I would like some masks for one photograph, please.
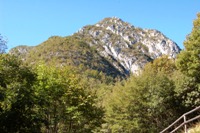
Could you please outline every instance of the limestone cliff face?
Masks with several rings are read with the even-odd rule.
[[[143,29],[135,27],[134,26],[115,17],[110,18],[106,18],[94,25],[86,26],[81,29],[76,33],[74,35],[78,36],[86,41],[91,46],[95,46],[102,57],[109,58],[109,60],[114,63],[112,64],[116,67],[121,71],[136,73],[141,68],[148,62],[163,55],[167,55],[171,58],[175,58],[180,51],[180,49],[177,44],[168,38],[159,31],[150,29]]]

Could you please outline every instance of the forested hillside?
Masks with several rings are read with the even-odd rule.
[[[0,46],[0,133],[88,133],[157,133],[169,125],[180,116],[184,113],[200,105],[200,14],[196,14],[198,19],[194,20],[192,32],[186,38],[184,44],[185,48],[181,52],[177,45],[158,31],[144,30],[134,27],[118,19],[106,19],[98,23],[94,26],[87,26],[72,36],[64,37],[53,36],[46,41],[39,45],[34,47],[20,46],[13,49],[8,53],[5,53],[5,46],[6,42],[1,37]],[[111,24],[108,22],[116,22]],[[135,71],[136,65],[138,69]],[[128,35],[130,31],[131,36]]]

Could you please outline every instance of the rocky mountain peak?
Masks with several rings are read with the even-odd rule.
[[[124,70],[129,73],[130,72],[135,73],[145,65],[148,62],[163,55],[167,55],[171,58],[175,58],[180,51],[180,49],[177,44],[168,38],[158,30],[150,29],[145,29],[139,28],[134,26],[129,23],[125,22],[121,19],[116,17],[109,17],[111,18],[106,18],[94,25],[90,26],[85,26],[76,34],[84,38],[88,38],[85,40],[92,46],[97,46],[98,51],[102,56],[106,58],[111,58],[112,62],[116,61],[120,64],[120,68],[117,64],[113,64],[119,69]]]
[[[120,34],[118,33],[123,32],[128,29],[133,28],[134,28],[134,26],[128,23],[123,21],[122,19],[115,17],[109,17],[111,18],[106,18],[96,24],[95,26],[100,27],[102,27],[113,32],[113,33]]]
[[[117,17],[107,17],[109,18],[105,18],[97,23],[98,26],[98,24],[101,25],[105,25],[103,26],[111,24],[124,25],[124,23],[127,23],[125,22],[121,19]]]

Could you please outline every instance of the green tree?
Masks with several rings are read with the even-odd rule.
[[[180,71],[176,71],[173,75],[172,77],[175,84],[175,88],[176,96],[177,101],[179,101],[179,105],[178,105],[182,111],[184,113],[194,108],[199,105],[200,101],[200,94],[199,96],[200,90],[198,90],[198,85],[199,85],[194,78],[187,76],[181,72]]]
[[[65,67],[62,68],[48,67],[44,65],[40,65],[37,69],[37,83],[35,86],[36,93],[38,98],[40,99],[38,108],[38,112],[41,116],[43,120],[42,132],[55,132],[53,133],[62,132],[66,132],[70,133],[73,132],[79,133],[86,132],[90,132],[101,125],[103,116],[103,109],[97,105],[96,99],[97,99],[95,95],[89,92],[86,85],[79,83],[80,79],[77,78],[76,74],[72,70]]]
[[[192,31],[187,37],[184,43],[185,49],[186,50],[181,51],[181,52],[178,56],[176,62],[177,68],[185,75],[183,76],[182,77],[183,82],[184,81],[182,85],[181,84],[177,84],[179,92],[181,96],[185,95],[184,99],[186,106],[194,107],[195,106],[200,105],[200,12],[198,15],[197,13],[197,18],[193,23],[193,27]],[[180,86],[181,88],[182,86],[182,92],[181,90]]]
[[[139,132],[143,133],[150,132],[158,132],[167,126],[176,119],[178,114],[176,104],[174,88],[174,83],[166,74],[161,71],[155,72],[151,67],[147,67],[140,75],[131,77],[130,79],[121,85],[117,85],[107,97],[106,114],[106,119],[108,123],[108,128],[113,132],[125,133],[134,132]]]
[[[177,66],[181,71],[182,72],[187,75],[190,76],[194,77],[199,80],[200,76],[200,12],[198,15],[197,13],[197,18],[193,23],[193,27],[192,31],[187,37],[184,43],[185,49],[186,50],[181,51],[177,58]]]
[[[36,100],[34,95],[34,91],[32,87],[36,78],[35,79],[35,75],[31,70],[31,69],[24,66],[22,64],[17,58],[6,54],[1,54],[0,57],[0,128],[2,133],[7,132],[5,133],[14,132],[39,132],[40,128],[40,121],[34,108]]]
[[[167,56],[165,55],[156,59],[152,62],[146,64],[144,69],[148,70],[146,69],[148,69],[155,72],[155,73],[159,72],[163,72],[163,74],[170,76],[174,73],[177,69],[175,65],[175,60],[173,59],[171,59]]]

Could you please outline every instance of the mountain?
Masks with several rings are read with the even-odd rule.
[[[85,38],[86,42],[91,46],[95,45],[102,48],[98,50],[102,56],[107,58],[110,57],[113,59],[118,61],[124,68],[128,72],[130,71],[134,73],[138,71],[146,63],[154,59],[163,55],[167,55],[172,58],[175,58],[178,53],[180,52],[180,48],[178,47],[176,43],[169,39],[160,32],[156,30],[145,29],[137,28],[128,23],[125,22],[118,18],[112,17],[114,18],[106,18],[95,25],[91,26],[86,26],[79,30],[77,34],[81,38]]]
[[[25,62],[30,65],[33,65],[42,62],[44,62],[49,65],[55,65],[58,67],[62,66],[66,66],[79,67],[83,72],[89,70],[96,70],[100,72],[102,72],[108,76],[117,77],[122,77],[126,76],[117,69],[106,59],[100,55],[99,55],[98,51],[80,39],[76,39],[78,38],[74,36],[65,37],[53,36],[46,41],[39,45],[34,47],[20,46],[14,48],[9,51],[10,54],[13,54],[19,57]]]
[[[51,37],[46,41],[39,45],[34,47],[23,46],[19,46],[11,49],[9,53],[14,54],[20,57],[25,61],[29,63],[33,64],[41,60],[43,60],[48,63],[52,62],[56,62],[56,65],[61,65],[84,66],[84,68],[89,69],[100,71],[108,75],[112,75],[113,77],[129,75],[131,73],[136,73],[147,63],[163,55],[167,55],[171,58],[175,58],[180,51],[180,49],[177,44],[168,38],[159,31],[150,29],[144,29],[136,27],[120,19],[120,18],[113,17],[111,18],[106,18],[94,25],[89,25],[85,26],[71,36],[65,37],[61,37],[55,36]]]

